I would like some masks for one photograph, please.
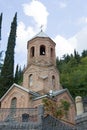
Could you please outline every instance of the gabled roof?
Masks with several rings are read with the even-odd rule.
[[[72,101],[73,103],[74,101],[72,97],[67,88],[66,89],[56,90],[57,91],[52,91],[52,92],[51,96],[50,93],[48,93],[42,96],[36,97],[32,100],[39,100],[39,99],[48,97],[49,98],[55,97],[65,92],[67,92],[67,93]]]
[[[61,94],[65,92],[67,92],[67,93],[73,102],[74,102],[74,101],[68,89],[66,88],[64,89],[62,89],[57,91],[53,91],[53,96],[56,96]]]
[[[4,99],[7,94],[15,87],[16,87],[28,93],[37,97],[38,96],[39,96],[41,95],[28,89],[19,85],[15,83],[8,89],[8,90],[2,97],[0,100],[0,102]]]

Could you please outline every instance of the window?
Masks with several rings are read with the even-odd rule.
[[[51,48],[51,57],[53,57],[53,48]]]
[[[29,86],[32,86],[33,84],[33,75],[31,73],[29,76]]]
[[[46,46],[42,45],[40,47],[40,55],[45,55],[46,51],[45,53],[45,47]]]
[[[55,76],[53,74],[52,79],[52,85],[54,89],[55,86]]]
[[[31,57],[34,57],[34,53],[35,53],[34,47],[31,47],[30,54]]]
[[[14,115],[16,111],[17,99],[15,96],[11,101],[11,115]]]

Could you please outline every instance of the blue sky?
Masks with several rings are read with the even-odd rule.
[[[17,64],[17,63],[23,66],[25,63],[26,65],[27,57],[27,41],[39,32],[40,32],[40,26],[43,25],[43,31],[56,42],[56,56],[60,57],[60,58],[65,54],[72,54],[75,48],[79,53],[80,54],[84,49],[87,50],[87,0],[4,0],[6,1],[0,0],[0,12],[4,13],[3,14],[2,33],[2,39],[0,42],[0,50],[6,50],[7,42],[10,29],[10,26],[16,11],[18,13],[18,17],[17,36],[15,51],[15,64]]]

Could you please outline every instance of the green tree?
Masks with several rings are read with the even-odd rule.
[[[76,50],[74,50],[74,56],[78,63],[80,62],[80,56]]]
[[[3,65],[2,61],[3,63],[2,55],[3,51],[1,51],[0,54],[0,73]]]
[[[70,103],[67,101],[63,99],[58,102],[60,103],[57,103],[55,99],[45,98],[41,101],[43,101],[43,104],[45,109],[45,113],[48,114],[49,114],[57,118],[61,118],[62,120],[67,114],[68,116],[68,114],[70,107]]]
[[[84,50],[81,57],[78,53],[78,51],[77,53],[74,49],[74,55],[70,54],[72,55],[68,56],[68,60],[65,59],[67,59],[67,55],[64,55],[63,59],[57,60],[57,67],[60,73],[60,83],[62,84],[63,88],[68,88],[68,89],[73,97],[75,97],[79,95],[83,97],[86,96],[87,96],[87,53],[86,49],[85,52]]]
[[[82,55],[82,57],[86,57],[87,55],[87,50],[83,50]]]
[[[1,75],[0,90],[2,96],[9,88],[13,83],[14,79],[14,52],[16,40],[16,36],[17,22],[17,13],[15,13],[15,15],[13,19],[13,23],[12,21],[11,26],[10,34],[8,40],[7,49],[5,55],[4,63],[2,68]]]
[[[19,78],[18,69],[19,68],[17,64],[16,69],[14,80],[15,83],[18,83]]]
[[[20,85],[22,83],[23,79],[23,70],[21,69],[22,68],[17,65],[16,68],[15,77],[14,78],[14,82]]]
[[[2,14],[1,12],[0,19],[0,41],[1,39],[1,32],[2,20]]]

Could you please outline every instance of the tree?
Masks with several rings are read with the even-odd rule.
[[[74,56],[78,63],[80,63],[80,56],[76,50],[74,50]]]
[[[1,32],[2,20],[2,14],[1,12],[0,19],[0,41],[1,39]]]
[[[87,55],[87,50],[83,50],[82,55],[82,57],[86,57]]]
[[[57,67],[60,73],[60,83],[62,84],[63,88],[68,88],[71,94],[74,98],[79,95],[83,97],[87,96],[87,50],[83,50],[82,55],[81,57],[75,49],[74,51],[74,55],[72,54],[69,56],[67,56],[71,58],[69,59],[68,57],[68,62],[66,62],[67,57],[65,54],[64,57],[61,61],[61,58],[60,60],[56,60],[58,61],[57,64],[58,64]]]
[[[2,55],[3,51],[1,51],[0,54],[0,76],[1,74],[1,70],[3,65],[2,60],[3,62]]]
[[[11,26],[10,34],[8,38],[7,50],[6,50],[4,62],[1,73],[0,89],[1,94],[4,94],[9,88],[13,83],[14,79],[14,52],[16,40],[16,36],[17,22],[17,13],[15,13],[15,15],[13,19],[13,23],[12,21]]]
[[[18,68],[19,68],[17,64],[16,69],[14,80],[15,83],[18,83],[19,76],[18,72]]]
[[[3,51],[0,51],[0,72],[1,74],[2,62],[2,55]],[[2,14],[1,12],[0,19],[0,41],[1,39],[1,32],[2,20]]]
[[[70,108],[70,103],[64,99],[62,99],[57,103],[55,99],[45,98],[43,98],[43,104],[45,109],[45,113],[48,114],[49,114],[55,117],[61,119],[59,118],[63,119],[68,113]]]
[[[23,69],[22,71],[20,66],[20,69],[18,65],[16,67],[15,77],[14,78],[14,82],[18,84],[21,84],[23,80]]]

